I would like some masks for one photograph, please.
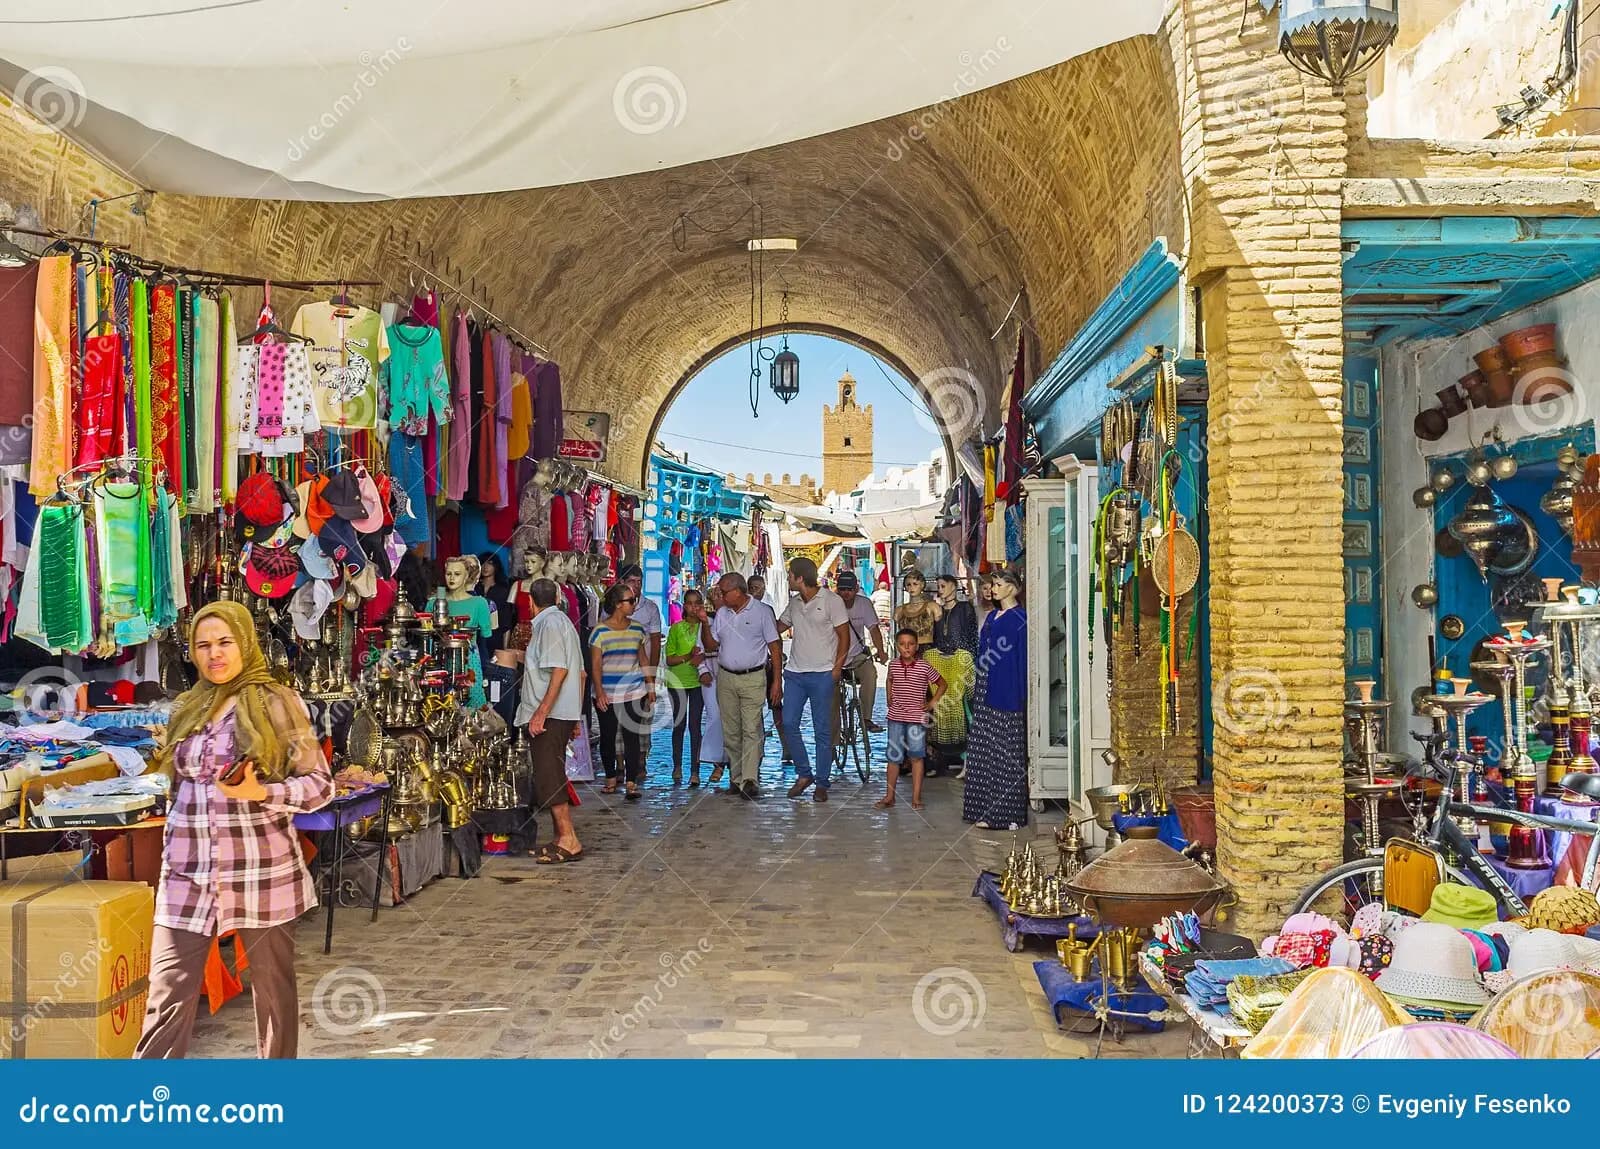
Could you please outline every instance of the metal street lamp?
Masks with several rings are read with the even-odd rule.
[[[770,364],[769,375],[770,386],[774,394],[786,404],[793,400],[800,391],[800,362],[797,355],[788,348],[786,332],[781,347]],[[786,325],[788,318],[788,294],[783,293],[779,325]]]
[[[1399,27],[1398,0],[1281,0],[1279,50],[1299,71],[1323,79],[1339,90],[1347,79],[1368,69],[1397,37]]]

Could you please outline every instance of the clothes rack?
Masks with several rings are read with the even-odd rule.
[[[430,267],[400,252],[397,257],[403,262],[463,299],[470,305],[482,312],[489,318],[532,348],[548,358],[553,356],[549,349],[519,330],[482,303],[478,297],[460,285],[441,276]]]
[[[174,265],[134,254],[127,245],[104,239],[77,235],[63,232],[22,226],[12,221],[0,221],[0,232],[29,235],[79,247],[96,248],[119,253],[117,257],[137,270],[156,276],[180,276],[208,282],[195,286],[235,286],[258,287],[268,283],[291,290],[308,291],[324,287],[381,287],[380,281],[342,278],[303,280],[279,279],[271,276],[247,275]]]

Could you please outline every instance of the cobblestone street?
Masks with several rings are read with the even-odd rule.
[[[925,811],[913,812],[905,793],[893,811],[872,809],[882,790],[881,744],[871,784],[836,779],[830,804],[787,800],[777,774],[777,739],[769,739],[764,799],[755,803],[708,789],[671,788],[669,739],[657,732],[645,799],[631,804],[584,786],[576,817],[587,855],[579,864],[540,867],[527,858],[488,858],[478,880],[439,880],[371,924],[364,910],[339,911],[332,955],[321,954],[321,914],[303,920],[300,931],[301,1056],[559,1057],[793,1057],[798,1056],[1027,1057],[1088,1055],[1094,1043],[1055,1032],[1031,964],[1054,953],[1040,946],[1008,955],[993,913],[969,895],[979,870],[1004,858],[1012,835],[975,832],[960,820],[961,783],[948,777],[928,780]],[[193,1050],[196,1056],[252,1056],[253,1022],[247,996],[200,1020]],[[1182,1055],[1182,1031],[1105,1045],[1105,1056]]]

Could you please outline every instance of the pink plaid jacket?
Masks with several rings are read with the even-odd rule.
[[[335,793],[330,771],[319,750],[306,756],[287,780],[267,785],[268,797],[262,802],[233,801],[222,794],[214,780],[232,764],[234,720],[232,711],[182,742],[174,755],[178,787],[168,810],[161,878],[156,901],[155,924],[207,935],[240,928],[263,928],[291,922],[317,904],[314,884],[302,854],[292,816],[324,806]]]

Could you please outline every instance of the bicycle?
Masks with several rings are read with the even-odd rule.
[[[861,782],[865,783],[870,779],[871,748],[861,704],[859,681],[853,670],[846,668],[841,675],[837,705],[839,709],[838,735],[834,749],[835,767],[842,771],[847,760],[853,765]]]
[[[1507,822],[1538,830],[1552,830],[1591,837],[1580,884],[1587,889],[1594,889],[1597,869],[1600,865],[1600,823],[1572,820],[1525,812],[1498,805],[1482,805],[1453,801],[1462,768],[1477,769],[1481,764],[1471,755],[1444,748],[1445,736],[1439,732],[1411,735],[1424,745],[1424,761],[1407,774],[1440,780],[1443,788],[1430,820],[1421,806],[1413,814],[1416,836],[1410,841],[1445,857],[1444,880],[1466,885],[1476,884],[1492,893],[1504,916],[1514,918],[1528,913],[1526,905],[1477,848],[1467,830],[1485,822]],[[1299,894],[1290,912],[1303,912],[1331,890],[1340,889],[1346,911],[1350,913],[1371,902],[1383,903],[1383,845],[1367,843],[1377,854],[1338,865],[1312,882]],[[1560,782],[1566,790],[1600,801],[1600,775],[1568,774]]]

